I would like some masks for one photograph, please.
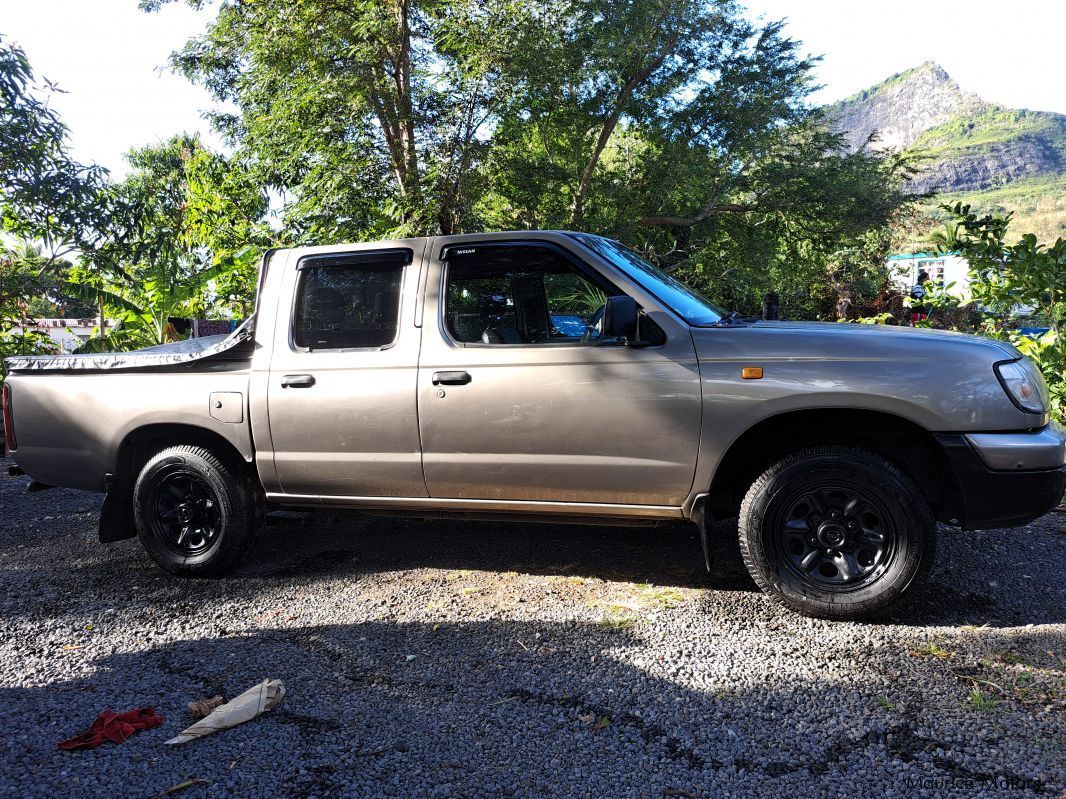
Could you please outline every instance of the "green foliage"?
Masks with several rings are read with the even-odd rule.
[[[110,183],[104,170],[78,165],[66,153],[66,128],[47,102],[47,94],[57,89],[50,82],[38,87],[23,51],[0,42],[0,223],[3,231],[43,243],[46,255],[38,247],[0,253],[0,330],[4,352],[27,352],[53,346],[41,333],[15,333],[38,315],[118,316],[125,322],[121,335],[99,329],[90,349],[160,343],[174,337],[167,317],[215,312],[247,316],[254,296],[257,253],[270,244],[273,237],[263,221],[267,208],[266,192],[252,174],[219,155],[208,152],[195,137],[177,136],[162,145],[130,152],[131,174],[119,184]],[[76,253],[76,264],[72,265],[61,256]]]
[[[30,298],[44,294],[49,288],[48,281],[42,278],[39,271],[41,259],[39,251],[27,246],[9,247],[0,245],[0,382],[4,374],[3,357],[15,355],[26,355],[47,353],[57,349],[49,336],[28,326],[28,321],[33,318],[30,309]]]
[[[1066,174],[1057,174],[1012,181],[998,188],[953,195],[953,201],[969,206],[980,214],[1003,216],[1011,212],[1011,227],[1016,236],[1031,233],[1040,241],[1053,241],[1057,238],[1066,236]]]
[[[1032,234],[1025,235],[1014,245],[1005,244],[1011,216],[978,215],[968,206],[958,204],[944,207],[953,215],[957,232],[954,249],[967,259],[974,276],[972,290],[975,301],[1002,316],[1020,305],[1032,308],[1034,315],[1045,320],[1057,333],[1066,317],[1066,241],[1060,238],[1051,246],[1041,245]]]
[[[590,314],[595,312],[606,304],[607,296],[602,290],[573,274],[553,276],[547,276],[546,287],[549,308],[570,310],[584,314]]]
[[[236,110],[213,117],[248,172],[281,195],[286,241],[320,243],[394,236],[540,227],[585,229],[621,238],[728,306],[755,311],[767,289],[779,289],[792,316],[832,315],[838,290],[825,268],[832,253],[860,246],[909,200],[900,187],[909,165],[897,157],[868,152],[849,154],[807,102],[813,61],[799,57],[797,44],[783,36],[781,24],[752,25],[731,0],[650,0],[636,4],[597,0],[492,0],[480,4],[382,0],[338,4],[330,0],[312,0],[286,5],[222,0],[208,29],[172,57],[173,66]],[[169,0],[142,0],[142,7],[153,11]]]
[[[106,171],[98,167],[85,167],[69,157],[66,146],[67,129],[48,102],[49,95],[59,89],[49,81],[37,84],[25,53],[18,47],[5,43],[0,37],[0,230],[22,238],[42,241],[51,254],[56,255],[90,243],[105,212],[98,202],[100,190],[106,178]]]
[[[922,133],[910,147],[928,156],[941,157],[955,152],[977,148],[987,148],[993,145],[1025,138],[1046,141],[1051,148],[1066,149],[1066,115],[1007,108],[987,103],[970,114],[956,116],[944,123]]]
[[[855,103],[865,102],[873,98],[886,93],[893,88],[910,79],[917,74],[934,70],[938,67],[935,62],[929,61],[918,66],[892,75],[871,87],[856,93],[834,104],[830,110],[835,111],[844,106]]]
[[[1017,334],[1010,335],[1010,340],[1019,351],[1033,360],[1039,366],[1047,381],[1050,395],[1053,414],[1061,421],[1066,421],[1066,339],[1061,331],[1050,330],[1039,338],[1034,338]]]
[[[59,351],[60,347],[47,333],[34,327],[38,320],[49,317],[72,318],[94,317],[97,312],[97,294],[82,285],[78,268],[67,261],[44,257],[41,246],[24,242],[0,245],[0,381],[3,376],[2,359],[7,356],[48,354]]]
[[[202,314],[209,306],[247,312],[254,290],[257,243],[264,247],[269,235],[260,221],[266,210],[266,197],[246,172],[228,163],[224,157],[208,152],[196,137],[181,134],[157,146],[131,151],[127,157],[132,168],[128,178],[109,189],[118,206],[127,210],[120,220],[124,234],[107,242],[80,263],[74,275],[90,295],[94,294],[123,321],[123,345],[165,343],[176,335],[167,322],[170,317]],[[91,347],[103,346],[106,342],[96,342]]]
[[[839,322],[844,323],[850,321],[860,324],[875,325],[883,325],[888,324],[893,321],[893,315],[889,312],[884,312],[871,316],[858,317],[854,320],[840,319]]]
[[[96,315],[94,304],[84,301],[80,288],[72,283],[71,273],[72,265],[69,261],[49,259],[44,256],[41,246],[17,240],[9,245],[0,244],[0,308],[9,317],[17,317],[24,320],[37,320],[43,318],[80,318]]]
[[[266,194],[249,170],[222,156],[209,151],[193,138],[184,167],[185,194],[182,223],[186,229],[184,234],[190,246],[209,255],[215,270],[210,301],[203,297],[206,311],[245,318],[253,312],[259,260],[261,252],[276,243],[276,236],[264,221],[268,206]]]
[[[970,709],[981,712],[993,712],[999,708],[1001,701],[989,692],[975,685],[971,690],[967,698],[967,705]]]
[[[956,330],[967,328],[972,308],[969,303],[964,304],[952,290],[956,283],[938,284],[930,282],[924,285],[925,296],[920,299],[904,298],[904,307],[910,310],[917,306],[924,310],[926,318],[915,323],[915,327]]]
[[[954,249],[969,261],[971,272],[971,288],[975,302],[987,310],[989,317],[987,329],[1009,330],[1012,326],[1011,319],[1019,307],[1029,308],[1035,321],[1042,321],[1051,329],[1037,341],[1025,336],[1008,334],[1016,347],[1035,361],[1045,376],[1053,399],[1054,411],[1060,419],[1066,418],[1066,320],[1066,240],[1060,238],[1051,246],[1041,245],[1032,234],[1023,235],[1013,246],[1005,243],[1011,216],[977,215],[968,205],[943,206],[954,217],[956,230]]]
[[[47,354],[58,351],[58,347],[55,343],[46,333],[33,329],[26,329],[19,327],[21,320],[16,316],[8,316],[4,311],[0,310],[0,383],[2,383],[7,370],[2,360],[10,356]]]
[[[728,307],[755,312],[767,290],[778,290],[791,317],[832,316],[845,295],[853,313],[880,312],[875,299],[885,292],[886,223],[911,201],[900,187],[910,168],[906,159],[866,151],[850,154],[808,102],[812,64],[782,32],[782,23],[752,24],[732,0],[650,0],[636,4],[597,0],[489,0],[479,4],[417,0],[308,0],[287,4],[220,0],[208,29],[172,57],[173,67],[208,88],[225,109],[212,117],[235,151],[223,158],[186,135],[130,154],[131,174],[118,184],[70,159],[64,147],[65,127],[49,108],[23,54],[7,46],[0,61],[4,129],[0,165],[5,182],[2,216],[5,229],[45,242],[53,289],[39,294],[32,311],[58,309],[61,299],[124,320],[123,332],[100,330],[96,348],[157,343],[172,337],[168,316],[217,313],[245,316],[252,310],[256,255],[271,243],[302,244],[492,229],[569,226],[619,237]],[[281,200],[281,230],[274,232],[264,223],[269,189]],[[585,311],[602,304],[602,297],[572,288],[565,301]],[[57,266],[59,248],[78,253],[73,271]],[[169,0],[141,0],[150,12]]]

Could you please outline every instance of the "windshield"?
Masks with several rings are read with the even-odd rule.
[[[575,234],[575,238],[620,269],[649,293],[693,326],[716,324],[727,314],[698,293],[616,241],[585,234]]]

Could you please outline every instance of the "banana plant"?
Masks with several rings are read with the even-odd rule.
[[[203,298],[209,295],[218,281],[248,266],[256,258],[254,249],[249,247],[199,268],[191,268],[175,259],[160,259],[130,272],[133,278],[93,285],[91,279],[68,285],[69,292],[87,299],[99,299],[109,315],[122,321],[121,332],[109,334],[109,346],[125,348],[163,344],[177,339],[176,333],[169,322],[170,318],[183,315],[203,304]]]

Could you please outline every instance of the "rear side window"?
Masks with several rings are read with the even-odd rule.
[[[404,267],[411,262],[412,251],[407,249],[311,256],[300,261],[292,340],[297,347],[311,349],[345,349],[382,347],[395,342],[398,326],[400,295]]]

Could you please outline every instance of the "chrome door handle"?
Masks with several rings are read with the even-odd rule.
[[[308,388],[314,385],[316,381],[313,375],[303,374],[297,375],[286,375],[282,377],[281,384],[281,388]]]
[[[463,371],[444,371],[433,373],[432,378],[433,385],[464,385],[470,383],[472,379],[470,373]]]

